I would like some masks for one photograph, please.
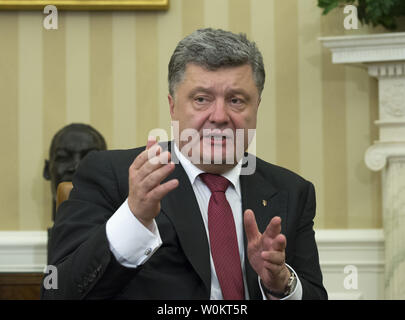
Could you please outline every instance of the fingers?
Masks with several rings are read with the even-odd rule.
[[[146,148],[142,153],[138,155],[131,165],[131,168],[137,170],[141,168],[147,160],[149,160],[157,156],[161,153],[162,149],[158,143],[157,142],[156,138],[152,136],[151,135],[148,139],[147,143]]]
[[[162,148],[157,142],[155,137],[152,136],[148,138],[146,149],[138,155],[129,168],[129,182],[141,195],[145,196],[152,188],[157,186],[165,178],[172,172],[175,167],[173,163],[170,163],[171,155],[169,151],[162,152]]]
[[[158,185],[174,170],[175,166],[173,163],[169,163],[169,164],[162,166],[156,168],[148,169],[149,174],[144,177],[143,180],[141,177],[141,182],[143,186],[143,190],[144,192],[148,192]],[[146,171],[147,169],[143,170]]]
[[[244,214],[244,223],[246,235],[248,243],[252,242],[260,237],[261,233],[259,232],[254,214],[254,213],[251,209],[247,209]]]
[[[157,144],[150,146],[137,156],[131,165],[131,167],[132,169],[137,170],[141,168],[143,164],[147,161],[152,154],[155,155],[156,155],[160,154],[161,150],[161,147]]]
[[[285,250],[272,250],[270,251],[262,251],[261,253],[261,257],[263,260],[263,267],[266,269],[274,276],[280,273],[280,271],[284,269],[285,267]],[[282,236],[286,238],[282,235],[281,235],[276,238]]]
[[[277,251],[284,251],[286,248],[287,243],[286,238],[283,234],[279,234],[275,239],[272,245],[273,249]]]
[[[150,159],[155,156],[159,155],[162,149],[161,148],[157,143],[157,141],[155,137],[151,136],[152,137],[149,137],[147,142],[146,149],[139,155],[137,157],[132,164],[131,167],[136,170],[142,167],[143,164],[149,159]]]
[[[269,263],[267,264],[272,264],[276,265],[281,266],[285,263],[285,252],[283,251],[263,251],[261,254],[261,256],[265,262]]]
[[[271,238],[263,234],[263,240],[262,238],[263,244],[263,250],[266,251],[284,251],[286,248],[287,243],[286,238],[283,234],[278,234],[275,238]]]
[[[271,251],[284,251],[286,247],[287,243],[286,242],[286,237],[282,234],[281,233],[281,218],[277,216],[272,218],[265,231],[263,234],[263,244],[264,250]]]
[[[286,238],[281,232],[281,218],[277,216],[272,219],[266,229],[263,235],[259,232],[253,210],[247,209],[244,214],[244,218],[245,230],[248,242],[256,240],[261,237],[263,246],[263,249],[267,250],[284,251],[286,247]]]
[[[261,253],[262,258],[266,260],[273,261],[273,263],[277,264],[285,261],[278,261],[275,257],[283,257],[284,260],[285,252],[285,246],[287,242],[285,236],[281,234],[277,237],[273,243],[272,247],[268,250],[263,250]],[[270,259],[274,257],[275,258],[274,261]]]
[[[275,218],[274,216],[268,225],[264,233],[264,235],[265,235],[271,238],[275,238],[277,235],[281,233],[281,218],[277,216]]]
[[[171,158],[170,151],[163,152],[161,147],[154,137],[150,137],[147,142],[146,149],[137,156],[129,168],[129,182],[128,205],[133,215],[141,221],[145,226],[149,227],[152,220],[157,216],[160,211],[160,200],[168,193],[177,187],[180,183],[176,178],[161,184],[164,179],[168,177],[175,167],[175,164],[170,162]]]
[[[288,270],[285,263],[285,250],[287,241],[285,236],[281,232],[281,217],[275,217],[271,220],[263,234],[259,231],[253,211],[249,209],[244,212],[244,222],[246,235],[248,243],[247,245],[248,257],[250,263],[260,278],[266,281],[266,287],[271,289],[276,292],[283,291],[285,287],[286,278],[288,274]]]
[[[170,152],[166,151],[162,153],[161,153],[147,161],[142,165],[142,167],[137,170],[136,174],[139,181],[148,180],[150,179],[150,175],[152,174],[159,169],[165,166],[167,167],[168,166],[173,168],[174,170],[174,165],[175,164],[171,163],[170,164],[171,156]]]
[[[152,137],[149,137],[146,149],[140,154],[136,158],[133,162],[130,167],[130,176],[136,179],[138,183],[147,178],[153,172],[166,164],[170,164],[169,163],[171,159],[171,154],[167,151],[162,153],[162,149],[158,143],[157,145],[156,139]]]
[[[161,201],[166,194],[178,187],[179,183],[178,179],[173,179],[163,184],[161,184],[154,188],[148,193],[147,197],[153,200],[157,201]]]
[[[157,143],[157,141],[155,137],[151,136],[149,138],[148,136],[147,146],[146,144],[146,149],[150,149],[150,147]]]

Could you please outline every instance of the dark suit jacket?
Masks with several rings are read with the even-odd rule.
[[[180,182],[178,188],[168,194],[161,202],[161,211],[156,219],[163,244],[145,264],[135,269],[127,268],[118,263],[110,250],[106,234],[106,222],[125,200],[128,195],[128,168],[139,153],[143,151],[143,147],[138,149],[93,152],[83,159],[73,180],[74,187],[68,200],[63,203],[58,210],[50,241],[49,264],[57,266],[58,290],[42,289],[42,297],[52,299],[209,299],[211,283],[209,249],[206,233],[197,201],[187,175],[181,165],[177,164],[175,170],[166,180],[177,178]],[[304,299],[318,299],[327,298],[327,294],[323,286],[316,243],[314,238],[313,223],[315,212],[315,196],[313,184],[285,169],[272,165],[257,158],[255,174],[240,177],[241,185],[243,211],[249,208],[254,211],[259,229],[263,233],[271,218],[277,215],[282,218],[282,233],[287,237],[286,262],[296,271],[302,284]],[[262,299],[257,276],[249,263],[245,253],[246,276],[250,299]],[[267,200],[267,206],[263,206],[263,200]],[[247,241],[245,236],[245,251]]]

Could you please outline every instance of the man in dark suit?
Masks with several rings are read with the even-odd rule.
[[[256,46],[244,36],[220,30],[201,29],[181,40],[171,58],[169,65],[169,102],[171,117],[179,132],[172,142],[158,144],[154,138],[149,138],[146,147],[129,150],[97,152],[90,153],[82,162],[73,180],[74,187],[68,200],[61,205],[57,214],[50,246],[51,263],[57,267],[58,290],[43,289],[43,298],[76,299],[316,299],[328,298],[323,285],[313,227],[315,212],[315,196],[313,184],[291,172],[244,153],[251,140],[250,132],[255,130],[258,109],[265,76],[262,57]]]

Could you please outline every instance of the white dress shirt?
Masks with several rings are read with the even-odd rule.
[[[118,262],[124,266],[131,268],[135,268],[146,262],[161,245],[162,243],[157,225],[154,219],[150,230],[137,220],[130,210],[127,199],[106,223],[106,231],[111,250]],[[240,186],[240,181],[239,177],[241,169],[241,162],[229,171],[223,174],[231,183],[225,193],[225,195],[231,207],[234,217],[244,283],[246,299],[250,299],[247,288],[245,266],[244,262],[245,256],[243,234],[242,200]],[[173,143],[175,153],[186,173],[192,186],[201,212],[207,236],[209,240],[208,223],[208,205],[211,194],[210,190],[202,181],[199,176],[203,171],[194,166],[178,149],[175,143]],[[210,252],[211,280],[211,291],[210,300],[216,300],[223,299],[212,256]],[[297,300],[302,298],[302,286],[296,273],[289,267],[295,274],[297,278],[297,285],[293,293],[282,299],[293,299]],[[266,295],[262,291],[263,299],[267,299]],[[258,278],[260,289],[261,287],[260,282]]]

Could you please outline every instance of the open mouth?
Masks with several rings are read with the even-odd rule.
[[[226,145],[227,141],[231,138],[230,137],[222,135],[207,135],[209,136],[204,136],[203,138],[205,142],[211,145]]]
[[[232,138],[229,133],[225,132],[221,132],[220,130],[214,130],[216,129],[205,132],[204,131],[203,138],[205,143],[207,143],[211,145],[219,145],[221,146],[226,144],[228,140]]]

